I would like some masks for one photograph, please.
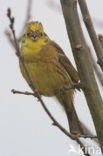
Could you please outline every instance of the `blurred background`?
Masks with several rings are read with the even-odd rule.
[[[15,54],[15,51],[10,44],[5,34],[5,30],[9,29],[8,27],[9,21],[6,15],[7,13],[7,9],[9,6],[12,10],[12,14],[15,18],[15,28],[17,36],[20,36],[23,25],[25,21],[25,17],[27,12],[28,0],[5,0],[0,0],[0,102],[0,156],[44,156],[42,155],[49,156],[64,156],[79,156],[78,152],[78,145],[73,141],[63,134],[57,127],[53,126],[51,121],[47,115],[44,111],[41,105],[37,100],[30,96],[20,95],[14,95],[11,93],[11,89],[14,89],[22,91],[31,91],[22,76],[19,69],[18,59]],[[68,39],[64,21],[60,4],[60,0],[33,0],[32,4],[31,13],[31,21],[39,21],[43,24],[45,32],[49,35],[50,38],[58,43],[72,62],[75,67],[75,63],[72,54],[70,44]],[[78,113],[80,119],[92,132],[95,135],[94,127],[92,121],[83,93],[76,91],[75,98],[75,106]],[[91,0],[86,0],[93,22],[96,32],[103,34],[103,0],[96,1]],[[58,103],[54,98],[42,97],[49,109],[57,120],[68,130],[68,125],[66,117],[62,107]],[[79,13],[84,33],[88,44],[94,53],[94,49],[93,48],[82,20],[81,14],[79,9]],[[95,144],[89,139],[83,140],[86,146],[90,145],[94,147],[95,145],[97,148],[97,144]],[[71,145],[77,151],[70,152]],[[102,88],[97,80],[101,93],[103,92]]]

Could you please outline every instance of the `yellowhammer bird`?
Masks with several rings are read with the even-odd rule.
[[[64,88],[65,87],[69,87],[73,85],[73,83],[78,83],[79,79],[78,73],[77,72],[74,68],[69,60],[65,55],[63,51],[55,42],[50,39],[44,31],[41,23],[37,22],[32,22],[28,24],[26,28],[25,33],[22,39],[21,54],[24,58],[26,64],[30,75],[37,89],[40,93],[41,95],[48,96],[56,96],[56,97],[62,106],[63,106],[68,118],[70,128],[70,132],[73,133],[77,132],[83,134],[83,128],[81,125],[74,108],[73,101],[74,89],[73,89],[66,91],[61,92],[60,90]],[[26,74],[21,62],[20,63],[20,68],[22,73],[28,84],[29,84],[29,81]]]

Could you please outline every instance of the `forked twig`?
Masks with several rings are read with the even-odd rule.
[[[30,95],[36,97],[37,97],[36,93],[27,92],[27,91],[24,92],[13,89],[10,91],[14,94],[19,94],[26,95]],[[77,135],[74,135],[70,134],[73,138],[77,137],[85,138],[96,139],[97,139],[97,136],[87,135],[79,135],[81,134]],[[65,130],[65,131],[69,137],[68,131]],[[52,124],[55,125],[55,122]],[[74,140],[75,139],[73,139],[73,140]]]

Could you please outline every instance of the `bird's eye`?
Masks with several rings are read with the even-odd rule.
[[[27,36],[30,36],[30,32],[29,33],[28,31]]]

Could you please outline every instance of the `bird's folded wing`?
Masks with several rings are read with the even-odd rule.
[[[65,69],[71,78],[74,83],[78,83],[79,79],[79,77],[78,73],[74,67],[73,66],[69,59],[68,59],[62,49],[53,41],[51,41],[50,44],[53,45],[53,48],[54,46],[57,52],[59,62]]]

